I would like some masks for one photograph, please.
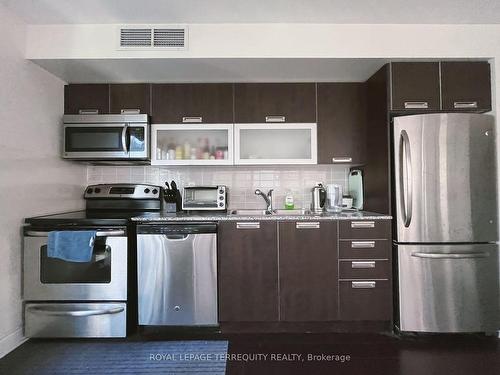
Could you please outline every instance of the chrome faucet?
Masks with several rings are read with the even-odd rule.
[[[256,195],[260,195],[265,201],[267,205],[266,210],[266,214],[271,214],[273,211],[273,189],[270,189],[267,194],[264,194],[260,189],[256,189],[255,192]]]

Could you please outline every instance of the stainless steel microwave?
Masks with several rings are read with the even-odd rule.
[[[227,187],[222,185],[217,186],[192,186],[184,187],[183,191],[182,208],[184,210],[218,210],[222,211],[227,210]]]
[[[144,114],[109,115],[83,114],[81,115],[67,115],[63,116],[64,130],[63,158],[86,160],[149,160],[149,126],[148,115]]]

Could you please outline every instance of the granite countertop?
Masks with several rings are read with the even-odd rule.
[[[289,221],[312,220],[390,220],[393,216],[365,211],[346,211],[348,212],[336,213],[308,214],[286,215],[275,214],[271,215],[244,215],[232,214],[228,212],[189,213],[185,212],[174,213],[158,212],[145,213],[139,216],[133,217],[130,219],[135,222],[164,222],[187,221],[232,221],[236,220],[257,221],[266,221],[270,220]]]

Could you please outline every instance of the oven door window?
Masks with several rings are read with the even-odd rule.
[[[204,207],[217,207],[217,188],[198,188],[194,189],[188,189],[186,192],[186,203],[190,205]]]
[[[90,262],[83,263],[77,262],[70,262],[55,258],[51,258],[47,256],[47,245],[41,246],[40,257],[40,281],[44,284],[60,284],[83,283],[111,283],[111,262],[112,250],[110,246],[106,245],[106,237],[96,237],[94,245],[93,256]]]
[[[123,134],[125,127],[123,126],[103,127],[97,126],[95,127],[66,127],[65,132],[65,152],[97,152],[101,151],[110,152],[122,152],[126,150],[126,145],[123,144]]]

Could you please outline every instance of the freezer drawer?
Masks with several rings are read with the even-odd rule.
[[[126,337],[126,303],[27,303],[24,310],[25,314],[25,336],[29,337],[48,338],[97,338]]]
[[[178,234],[156,234],[150,233],[144,234],[139,233],[137,237],[138,265],[138,311],[139,325],[190,326],[218,326],[217,303],[217,284],[216,233]],[[151,228],[150,232],[153,232],[159,228]],[[147,227],[139,230],[148,231]]]
[[[500,328],[498,253],[498,244],[464,244],[462,245],[397,245],[398,258],[399,280],[400,330],[404,331],[425,332],[493,332]]]

